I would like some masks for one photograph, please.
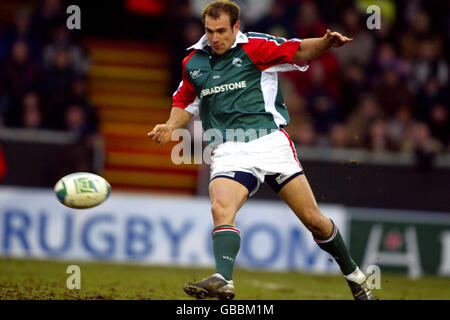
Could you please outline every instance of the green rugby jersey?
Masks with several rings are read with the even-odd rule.
[[[288,111],[283,99],[278,72],[299,70],[306,71],[308,65],[298,66],[293,63],[293,58],[301,43],[300,39],[286,39],[265,34],[252,32],[245,34],[239,31],[234,44],[229,50],[219,57],[215,56],[208,44],[206,34],[202,37],[198,43],[188,49],[195,49],[183,60],[182,69],[182,81],[173,96],[173,106],[182,108],[195,115],[199,112],[204,130],[217,129],[226,140],[229,128],[235,133],[237,129],[246,132],[251,129],[258,133],[283,128],[289,123]],[[250,141],[252,137],[244,139]]]

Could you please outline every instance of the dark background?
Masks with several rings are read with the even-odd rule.
[[[318,201],[325,203],[337,203],[351,206],[421,210],[450,211],[449,191],[450,169],[425,166],[421,166],[420,158],[415,165],[407,166],[381,165],[328,161],[324,159],[316,161],[300,159]],[[81,9],[82,28],[72,32],[73,38],[98,37],[109,39],[134,39],[152,42],[162,42],[174,50],[178,46],[179,37],[177,33],[183,25],[184,21],[181,17],[180,11],[185,1],[167,1],[167,9],[162,15],[151,17],[132,13],[124,9],[125,1],[73,0],[69,4],[78,4]],[[43,187],[52,187],[59,177],[70,172],[87,158],[92,158],[92,150],[80,144],[64,145],[34,144],[14,141],[0,140],[8,169],[1,184],[8,185]],[[437,1],[425,1],[428,11],[438,15],[448,14],[448,3]],[[333,5],[342,1],[321,2],[317,3],[326,22],[335,19]],[[254,198],[276,198],[272,191],[264,184]],[[174,55],[172,62],[174,70],[179,70],[181,63],[175,52],[171,51]],[[448,30],[448,26],[438,21],[433,21],[433,29]],[[397,1],[398,9],[396,13],[399,17],[403,15],[402,9],[407,1]],[[449,41],[445,41],[445,52],[448,52]],[[174,76],[174,82],[178,82],[180,77]],[[403,28],[400,24],[392,28]],[[402,23],[400,18],[395,23]]]

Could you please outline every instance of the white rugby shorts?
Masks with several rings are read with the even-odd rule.
[[[295,146],[287,133],[282,129],[248,142],[239,142],[229,141],[219,145],[212,152],[210,171],[210,182],[216,175],[231,176],[233,171],[241,171],[250,173],[257,178],[258,184],[249,196],[251,196],[258,190],[260,183],[263,183],[266,175],[281,174],[288,176],[300,172],[304,171],[297,157]]]

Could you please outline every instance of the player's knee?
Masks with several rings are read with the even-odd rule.
[[[220,200],[217,200],[212,203],[211,210],[213,217],[214,221],[217,222],[225,224],[229,222],[230,218],[232,215],[229,208],[227,206],[225,202]]]
[[[314,234],[322,233],[323,231],[322,215],[319,210],[317,206],[312,206],[304,210],[304,212],[302,221],[305,226],[308,230]]]

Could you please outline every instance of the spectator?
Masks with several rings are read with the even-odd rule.
[[[291,79],[296,84],[299,94],[306,95],[317,86],[317,81],[320,81],[321,90],[325,90],[332,98],[338,101],[341,99],[340,81],[341,75],[341,71],[339,63],[333,53],[327,52],[318,58],[310,62],[310,70],[307,72],[291,72],[286,74],[285,76]]]
[[[65,48],[69,56],[70,64],[71,68],[76,72],[81,74],[85,74],[89,67],[89,62],[85,53],[82,48],[74,43],[73,42],[70,36],[69,30],[67,28],[65,24],[60,24],[51,30],[51,40],[53,41],[44,48],[43,53],[44,67],[49,68],[52,64],[55,58],[55,56],[60,48]]]
[[[395,42],[396,40],[396,33],[395,35],[393,24],[394,22],[389,19],[385,18],[382,11],[380,22],[380,27],[381,28],[372,30],[374,33],[373,41],[374,40],[376,44],[382,43],[387,41],[390,42]]]
[[[241,25],[244,30],[248,29],[247,26],[253,24],[257,21],[270,9],[271,5],[275,2],[279,2],[279,0],[234,0],[240,6],[241,10]],[[200,16],[202,11],[207,4],[212,1],[208,0],[190,0],[190,9],[194,14],[196,16]]]
[[[394,146],[395,150],[400,151],[403,141],[407,137],[407,133],[413,125],[413,117],[412,108],[407,105],[401,105],[397,110],[394,116],[388,122],[388,134]]]
[[[169,2],[169,16],[167,20],[167,27],[171,41],[167,44],[171,47],[172,61],[174,61],[171,66],[171,81],[168,94],[172,95],[179,85],[180,79],[181,62],[186,55],[186,49],[196,43],[204,33],[204,28],[201,21],[198,17],[191,14],[191,10],[189,2],[185,0],[177,0]]]
[[[40,99],[35,92],[30,92],[25,95],[23,99],[22,110],[22,121],[21,126],[27,129],[42,129],[44,128],[42,111],[40,105]]]
[[[33,88],[36,84],[38,73],[38,67],[31,60],[29,54],[29,48],[26,42],[19,40],[12,45],[10,59],[5,64],[3,69],[4,87],[5,94],[8,96],[9,103],[6,112],[6,124],[10,126],[15,126],[19,125],[21,115],[20,112],[20,106],[22,98],[26,91]]]
[[[429,36],[430,36],[431,30],[431,24],[430,17],[425,11],[421,10],[417,10],[416,12],[412,14],[408,22],[411,29],[417,40],[425,38]]]
[[[414,88],[418,88],[423,87],[430,78],[434,78],[438,81],[439,88],[445,88],[448,83],[449,72],[448,69],[449,67],[443,56],[441,55],[438,42],[435,40],[427,39],[421,41],[418,52],[418,58],[414,61],[412,69],[412,84]]]
[[[352,5],[349,1],[341,0],[330,0],[326,1],[316,1],[317,6],[320,10],[321,16],[328,25],[332,25],[337,26],[341,21],[341,17],[340,13],[344,12],[348,7]],[[299,2],[296,0],[282,0],[282,2],[286,2],[290,3],[294,5]]]
[[[418,49],[420,42],[417,42],[413,34],[409,31],[406,31],[400,34],[399,35],[399,39],[398,43],[399,47],[399,57],[400,57],[408,64],[408,68],[410,65],[415,58],[419,49]]]
[[[51,42],[51,32],[55,26],[65,23],[67,17],[65,8],[62,0],[42,0],[40,5],[37,9],[34,19],[34,23],[33,25],[37,33],[41,35],[43,40],[43,45]]]
[[[335,103],[333,99],[328,95],[324,92],[315,92],[307,97],[310,112],[314,119],[314,125],[316,129],[318,134],[324,135],[329,133],[330,128],[337,120],[337,108]]]
[[[447,107],[439,103],[434,105],[431,109],[429,122],[431,131],[434,137],[438,139],[443,146],[449,146],[450,140],[450,122],[448,106]]]
[[[347,65],[346,71],[343,75],[342,84],[341,91],[342,89],[342,97],[341,106],[338,111],[338,119],[342,121],[347,118],[350,113],[354,110],[356,106],[357,98],[366,92],[370,90],[368,81],[367,81],[363,66],[357,63]]]
[[[408,147],[413,150],[416,156],[417,167],[422,170],[427,170],[431,169],[433,165],[433,161],[436,155],[442,148],[441,144],[430,135],[430,131],[427,125],[423,122],[419,122],[414,126],[413,133],[413,139],[412,144]]]
[[[350,115],[346,123],[351,139],[351,145],[355,147],[364,147],[364,143],[368,140],[368,135],[367,128],[378,118],[382,115],[382,113],[378,104],[374,97],[369,95],[367,95],[362,97],[354,113],[350,114]]]
[[[329,51],[310,62],[310,71],[306,72],[294,72],[286,74],[297,86],[298,93],[305,96],[317,88],[317,84],[312,84],[317,80],[313,79],[318,76],[321,82],[320,85],[324,91],[334,99],[339,101],[341,98],[341,92],[339,86],[341,71],[339,62],[334,53]],[[306,0],[299,6],[293,23],[294,27],[294,36],[297,38],[322,37],[325,35],[327,29],[321,19],[316,5],[313,1]],[[298,63],[306,63],[306,61],[300,62]],[[315,74],[316,69],[321,69],[316,72]]]
[[[325,34],[327,29],[324,22],[321,19],[315,2],[311,1],[304,1],[298,8],[297,14],[294,20],[294,27],[295,37],[300,38],[308,38],[321,37]]]
[[[310,122],[304,121],[304,122],[300,124],[296,127],[294,131],[290,131],[293,136],[293,139],[301,146],[314,146],[316,142],[316,134],[313,126]]]
[[[73,98],[76,98],[82,100],[86,100],[88,96],[88,85],[87,81],[88,81],[87,77],[83,75],[77,75],[72,82],[71,87],[71,93]]]
[[[94,172],[93,163],[95,143],[97,138],[97,129],[91,125],[89,111],[84,105],[74,103],[67,105],[64,109],[63,119],[62,121],[64,130],[74,135],[76,139],[76,143],[67,152],[59,154],[54,160],[55,176],[61,176],[71,171]]]
[[[370,150],[374,152],[393,151],[394,147],[389,138],[388,132],[388,128],[385,121],[381,118],[379,118],[370,125],[369,129],[369,133],[367,138],[366,147]]]
[[[6,26],[5,30],[0,35],[0,60],[6,60],[13,45],[15,43],[20,40],[26,42],[29,48],[30,56],[33,61],[38,61],[40,57],[40,52],[41,40],[38,34],[33,30],[31,12],[27,6],[19,9],[16,13],[14,21],[12,24]]]
[[[83,75],[76,75],[70,85],[70,89],[69,91],[68,98],[64,104],[74,103],[88,106],[88,109],[96,109],[90,103],[88,98],[89,94],[88,89],[88,80],[87,76]]]
[[[365,26],[361,25],[362,17],[358,11],[354,8],[347,8],[342,15],[342,27],[335,30],[349,37],[354,38],[354,41],[346,46],[334,51],[343,67],[344,68],[352,63],[357,63],[366,66],[368,65],[375,45],[373,38],[366,30]]]
[[[290,117],[290,121],[289,125],[285,129],[288,133],[294,137],[298,134],[296,133],[303,124],[303,123],[311,121],[311,115],[307,108],[306,99],[297,92],[295,85],[292,80],[284,75],[280,78],[283,84],[283,94],[285,103],[288,108]]]
[[[292,25],[287,17],[286,7],[276,0],[272,5],[269,12],[259,20],[253,25],[249,27],[249,31],[260,32],[286,38],[290,38],[294,36]]]
[[[428,121],[430,117],[430,113],[431,107],[437,104],[444,102],[446,99],[446,93],[439,88],[439,81],[434,77],[432,77],[427,80],[425,84],[418,93],[417,98],[417,103],[415,112],[417,119],[424,121]]]
[[[306,102],[304,97],[300,95],[296,88],[296,84],[288,77],[284,74],[280,75],[280,80],[282,83],[283,95],[285,103],[289,110],[289,113],[291,117],[291,124],[294,119],[303,115],[307,113],[306,106]]]
[[[80,104],[73,103],[66,106],[64,113],[64,129],[75,134],[79,141],[86,141],[96,134],[97,130],[96,125],[95,118],[92,113],[92,111],[87,106]]]
[[[72,81],[74,80],[75,74],[71,66],[69,53],[65,47],[60,47],[55,54],[53,62],[50,68],[46,69],[42,76],[40,90],[45,106],[44,111],[44,115],[50,127],[56,129],[61,128],[62,117],[61,110],[62,105],[70,98]]]
[[[392,71],[396,73],[400,76],[404,78],[408,77],[410,72],[408,64],[397,56],[394,46],[391,43],[385,42],[378,47],[377,53],[373,60],[369,69],[369,72],[371,76],[372,86],[379,86],[384,81],[383,76],[385,71]]]
[[[345,125],[339,123],[334,125],[333,125],[330,131],[330,146],[337,149],[342,149],[350,147],[350,138],[348,130]]]
[[[404,104],[411,105],[413,102],[413,97],[411,93],[402,80],[400,75],[395,71],[391,69],[386,69],[382,74],[381,83],[375,87],[375,94],[378,101],[384,112],[387,116],[392,116],[395,114],[397,107]]]

